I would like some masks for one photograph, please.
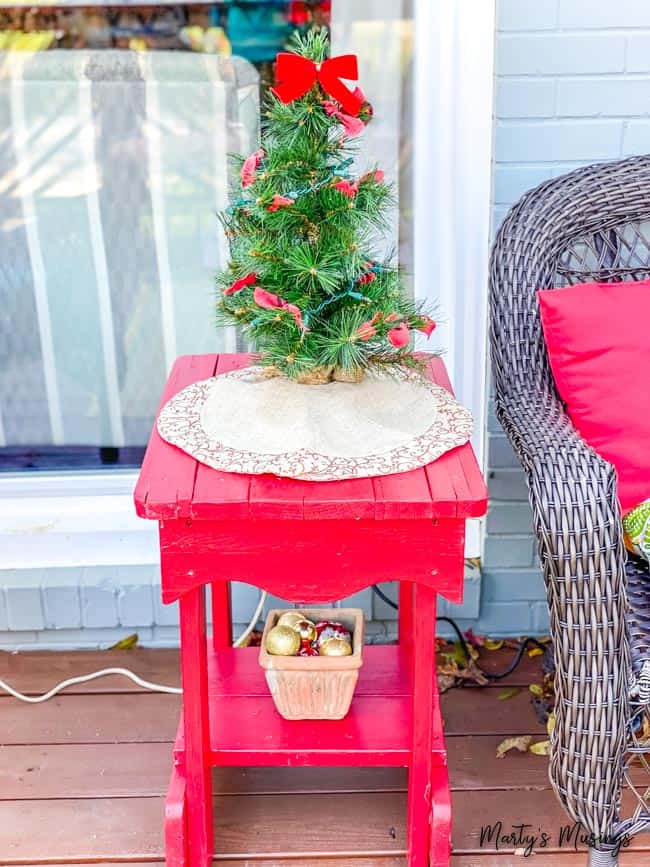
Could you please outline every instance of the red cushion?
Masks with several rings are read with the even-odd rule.
[[[650,279],[641,282],[607,283],[591,283],[538,292],[542,324],[552,370],[559,393],[566,404],[572,422],[586,442],[615,467],[618,473],[618,494],[624,512],[650,497]]]

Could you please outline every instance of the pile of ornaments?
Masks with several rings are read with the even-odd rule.
[[[352,637],[349,629],[341,622],[325,620],[314,623],[298,610],[291,610],[283,613],[278,619],[277,624],[267,633],[265,649],[271,655],[308,657],[313,656],[348,656],[352,654]]]

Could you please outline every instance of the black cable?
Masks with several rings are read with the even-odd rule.
[[[535,638],[531,637],[527,637],[522,640],[513,660],[507,669],[502,672],[496,673],[488,673],[479,668],[481,672],[489,681],[495,681],[500,680],[506,677],[514,671],[521,661],[526,650],[531,644],[540,649],[545,653],[549,652],[547,646],[543,644]],[[435,620],[448,623],[454,631],[460,644],[466,659],[469,661],[471,657],[467,642],[455,620],[446,616],[438,616]],[[399,608],[398,604],[389,598],[377,585],[372,585],[373,592],[388,605],[395,610]]]
[[[373,592],[388,605],[395,610],[398,610],[398,604],[389,598],[377,585],[373,585],[372,588]]]

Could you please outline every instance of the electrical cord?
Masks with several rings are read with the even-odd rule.
[[[101,677],[112,675],[124,676],[142,688],[155,692],[178,695],[183,693],[181,688],[158,684],[145,680],[128,669],[120,667],[110,667],[87,674],[66,679],[53,687],[47,692],[38,696],[31,696],[21,693],[0,678],[0,688],[15,698],[24,702],[34,704],[45,702],[63,690],[71,686],[91,681]],[[233,644],[233,647],[241,647],[255,627],[261,615],[267,596],[266,591],[260,591],[260,599],[253,615],[245,630]]]
[[[103,669],[89,674],[66,679],[42,695],[36,696],[30,696],[20,693],[4,681],[0,679],[0,687],[14,697],[22,701],[35,704],[47,701],[66,688],[74,685],[91,681],[100,677],[111,675],[120,675],[128,678],[138,685],[145,689],[162,693],[181,694],[183,689],[174,687],[152,683],[141,678],[133,672],[124,668],[117,667]]]
[[[479,667],[480,671],[488,681],[497,681],[503,679],[513,672],[520,663],[528,646],[532,645],[540,649],[546,654],[548,647],[533,637],[527,637],[521,641],[514,658],[512,662],[504,672],[494,673],[485,672]],[[451,626],[455,633],[458,641],[467,660],[471,658],[467,642],[458,625],[453,619],[446,616],[437,616],[436,621],[445,622]],[[372,589],[374,593],[388,605],[395,610],[399,608],[398,604],[391,599],[377,586],[373,585]]]
[[[128,669],[120,667],[110,667],[87,674],[66,679],[53,687],[47,692],[38,696],[29,696],[19,692],[0,678],[0,688],[19,700],[32,704],[41,703],[48,700],[68,687],[94,680],[101,677],[113,675],[126,677],[142,688],[152,691],[169,694],[182,694],[181,688],[158,684],[145,680]],[[505,678],[514,671],[519,664],[527,648],[531,644],[546,652],[546,646],[533,637],[527,637],[521,643],[512,662],[505,671],[497,673],[482,672],[488,680],[495,681]],[[251,619],[245,630],[233,644],[233,647],[241,647],[254,629],[261,615],[267,596],[266,591],[261,591],[259,602]],[[468,660],[471,658],[467,642],[458,625],[453,619],[445,616],[438,616],[435,620],[448,623],[454,631],[465,656]],[[394,610],[398,610],[398,605],[392,600],[377,586],[372,586],[373,592]]]

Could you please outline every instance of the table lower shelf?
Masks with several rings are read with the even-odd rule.
[[[209,761],[212,765],[246,766],[408,766],[410,757],[412,701],[406,657],[402,649],[396,646],[369,646],[364,649],[364,661],[349,714],[341,721],[285,721],[276,710],[258,661],[258,648],[229,649],[210,654],[209,667],[210,745]],[[434,708],[434,752],[437,765],[445,762],[444,740],[437,691]],[[183,722],[181,718],[175,749],[176,761],[182,766],[184,757]]]

